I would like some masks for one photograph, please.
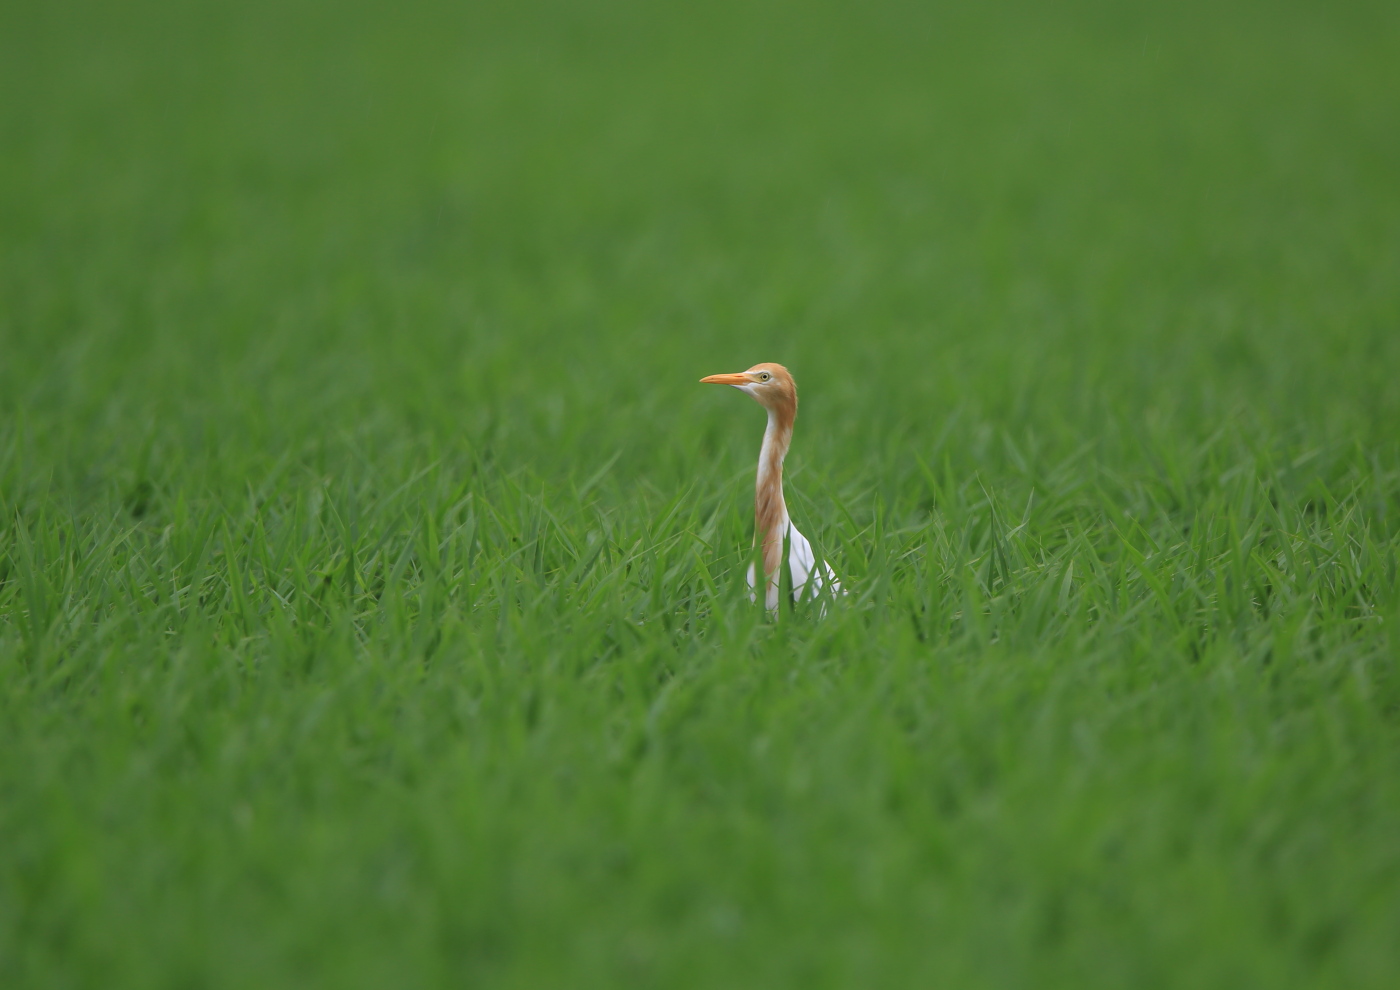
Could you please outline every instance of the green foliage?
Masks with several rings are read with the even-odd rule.
[[[967,5],[799,3],[317,5],[20,4],[0,10],[0,984],[13,986],[518,986],[1391,987],[1400,979],[1400,447],[1400,9],[1393,4]],[[851,589],[820,619],[801,606],[772,623],[746,599],[752,477],[763,417],[749,400],[696,379],[764,360],[791,366],[803,393],[788,481],[794,518]]]

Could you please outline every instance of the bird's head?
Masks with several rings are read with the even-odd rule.
[[[795,382],[786,368],[776,363],[760,363],[743,372],[711,375],[701,379],[702,383],[730,385],[745,392],[770,411],[795,415],[797,403],[797,394]]]

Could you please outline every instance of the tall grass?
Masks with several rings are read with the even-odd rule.
[[[0,982],[7,986],[1392,986],[1400,972],[1400,581],[1400,186],[1400,22],[1390,4],[1186,4],[1149,12],[1104,5],[586,4],[333,6],[297,4],[20,5],[0,19],[0,429]],[[763,360],[790,365],[803,396],[788,473],[792,514],[851,589],[820,618],[799,606],[772,623],[745,594],[760,410],[696,379]]]

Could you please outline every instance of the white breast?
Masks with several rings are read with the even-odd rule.
[[[805,596],[812,599],[820,598],[829,581],[829,594],[845,594],[831,566],[824,561],[818,560],[810,543],[790,521],[786,525],[787,560],[792,579],[794,601],[801,601]],[[765,606],[770,611],[776,611],[779,605],[780,589],[780,574],[775,572],[769,579],[765,591]],[[750,563],[746,576],[751,601],[756,599],[756,572],[754,563]],[[820,611],[825,614],[825,604]]]

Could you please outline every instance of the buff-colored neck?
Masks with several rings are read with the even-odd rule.
[[[757,473],[755,502],[756,538],[762,541],[765,578],[773,579],[781,564],[783,540],[789,519],[784,499],[782,482],[783,462],[791,442],[796,411],[770,410],[761,448]]]

